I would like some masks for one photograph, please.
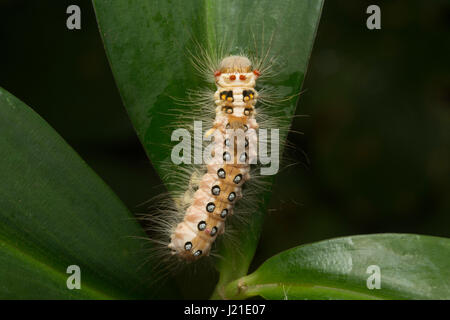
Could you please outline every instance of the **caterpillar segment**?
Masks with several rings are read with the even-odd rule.
[[[249,179],[250,163],[256,163],[256,144],[257,140],[255,130],[259,129],[255,117],[255,105],[257,101],[258,94],[255,89],[256,81],[259,75],[259,70],[253,70],[250,60],[243,56],[229,56],[221,61],[219,68],[214,75],[217,88],[214,97],[216,108],[216,116],[212,128],[204,135],[209,136],[214,133],[214,144],[212,152],[215,160],[206,165],[207,171],[201,178],[198,189],[193,195],[193,200],[185,213],[184,218],[176,227],[171,236],[169,247],[174,255],[189,261],[197,260],[203,256],[209,255],[212,244],[218,235],[224,233],[226,219],[233,214],[234,205],[242,196],[242,186]]]

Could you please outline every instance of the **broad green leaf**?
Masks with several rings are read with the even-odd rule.
[[[171,149],[177,142],[171,142],[171,131],[181,127],[176,115],[171,111],[177,102],[172,98],[185,99],[187,91],[207,86],[191,64],[189,50],[195,55],[199,52],[194,44],[198,42],[206,51],[213,51],[223,43],[231,43],[230,55],[240,51],[248,52],[257,50],[265,52],[270,46],[272,56],[278,57],[278,63],[274,68],[278,75],[266,81],[265,85],[286,96],[299,93],[305,74],[321,12],[323,0],[288,0],[284,1],[254,0],[250,1],[232,0],[121,1],[93,0],[101,34],[117,85],[136,132],[154,166],[170,191],[185,187],[179,183],[169,184],[175,168],[169,165]],[[219,254],[224,258],[219,261],[220,285],[245,274],[253,257],[259,237],[270,190],[266,190],[265,194],[260,194],[261,208],[255,211],[248,225],[243,226],[234,234],[239,240],[239,250],[225,244],[220,247]],[[285,134],[290,126],[290,119],[295,112],[297,96],[268,112],[282,116],[286,120],[280,129]],[[180,113],[193,113],[196,109],[185,105]],[[191,124],[183,124],[186,129]]]
[[[228,285],[226,289],[226,298],[245,298],[255,296],[261,296],[267,299],[450,299],[450,239],[429,236],[408,234],[375,234],[338,238],[300,246],[283,252],[267,260],[255,272]],[[369,289],[367,285],[376,286],[376,275],[380,275],[379,288]]]
[[[148,286],[150,274],[144,272],[147,268],[140,268],[146,257],[142,242],[129,237],[144,237],[142,229],[124,205],[108,187],[45,121],[32,110],[5,90],[0,90],[0,299],[89,299],[144,298],[153,296],[153,291]],[[69,265],[78,265],[81,270],[81,289],[68,290],[66,283],[69,276],[66,272]]]

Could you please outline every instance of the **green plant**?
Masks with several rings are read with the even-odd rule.
[[[0,256],[0,298],[54,298],[71,299],[152,298],[177,297],[176,286],[169,282],[157,290],[148,272],[149,267],[158,263],[154,257],[145,255],[141,243],[128,236],[143,237],[147,236],[131,214],[109,188],[43,120],[29,108],[4,90],[0,90]],[[203,84],[192,68],[184,50],[192,35],[211,46],[223,34],[236,35],[236,43],[246,43],[249,34],[264,25],[267,39],[273,29],[277,29],[273,47],[282,52],[286,64],[279,76],[272,84],[296,92],[301,88],[321,11],[323,1],[253,1],[245,4],[241,1],[176,1],[128,2],[93,0],[105,47],[122,99],[144,148],[161,177],[168,176],[165,167],[160,165],[167,158],[167,150],[160,141],[170,141],[170,137],[160,127],[174,123],[174,118],[163,112],[173,103],[170,96],[182,97],[187,89]],[[216,261],[220,278],[212,298],[243,298],[258,296],[270,299],[336,298],[341,299],[374,299],[449,298],[449,257],[441,252],[449,252],[449,239],[416,235],[386,234],[348,237],[328,240],[291,249],[270,258],[249,276],[248,269],[256,249],[270,192],[266,192],[262,207],[252,218],[250,229],[240,230],[241,254],[229,247],[222,246],[219,250],[224,259]],[[82,290],[67,290],[67,265],[80,265],[82,272]],[[367,268],[371,265],[379,265],[382,273],[382,290],[368,290],[366,286]],[[295,112],[296,100],[283,104],[284,112],[292,116]]]

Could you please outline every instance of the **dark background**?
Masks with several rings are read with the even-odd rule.
[[[450,73],[448,60],[450,56],[450,1],[339,1],[327,0],[325,5],[297,113],[307,115],[294,121],[293,129],[304,134],[290,134],[289,139],[297,148],[287,154],[287,164],[293,164],[277,175],[273,197],[253,268],[277,252],[297,245],[345,235],[390,232],[413,233],[450,237]],[[30,106],[55,128],[62,136],[111,187],[133,212],[142,212],[141,204],[162,191],[161,182],[148,160],[136,136],[122,104],[109,67],[98,31],[92,6],[89,1],[46,1],[0,0],[0,85]],[[66,7],[71,4],[79,4],[82,12],[82,30],[69,32],[66,27]],[[381,7],[382,29],[371,31],[366,28],[366,9],[369,4],[377,4]]]

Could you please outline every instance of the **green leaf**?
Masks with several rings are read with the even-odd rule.
[[[177,167],[170,166],[170,147],[176,144],[171,142],[171,132],[180,127],[177,115],[170,112],[176,104],[172,97],[185,98],[187,90],[198,89],[206,85],[191,64],[188,52],[198,53],[193,43],[198,42],[208,51],[218,47],[220,43],[232,43],[233,52],[257,50],[263,51],[270,47],[272,55],[278,57],[277,76],[266,81],[265,85],[287,95],[299,93],[304,78],[321,12],[323,1],[315,0],[302,1],[292,0],[280,1],[260,0],[244,1],[240,0],[154,1],[121,1],[93,0],[100,30],[115,79],[125,105],[138,136],[154,166],[171,192],[181,183],[169,184]],[[240,250],[223,244],[218,253],[223,257],[218,264],[220,275],[220,287],[231,280],[246,274],[256,248],[270,192],[270,188],[260,195],[262,207],[253,214],[249,223],[234,234],[239,238]],[[297,102],[297,97],[269,111],[286,119],[280,128],[283,134],[281,139],[285,139]],[[185,106],[181,113],[189,114],[197,112],[193,106]],[[272,176],[267,181],[272,184]]]
[[[283,252],[267,260],[255,272],[228,285],[226,289],[226,298],[245,298],[255,296],[261,296],[267,299],[450,299],[450,239],[428,236],[408,234],[375,234],[338,238],[301,246]],[[374,284],[374,279],[367,280],[375,271],[367,268],[374,265],[379,267],[380,289],[368,289],[367,282]]]
[[[139,268],[146,258],[143,244],[130,236],[145,237],[142,229],[124,205],[108,187],[45,121],[19,100],[4,90],[0,89],[0,277],[0,299],[88,299],[143,298],[152,296],[153,292],[148,283],[146,268]],[[69,265],[78,265],[81,270],[81,289],[69,290],[65,284],[69,276],[66,272]]]

